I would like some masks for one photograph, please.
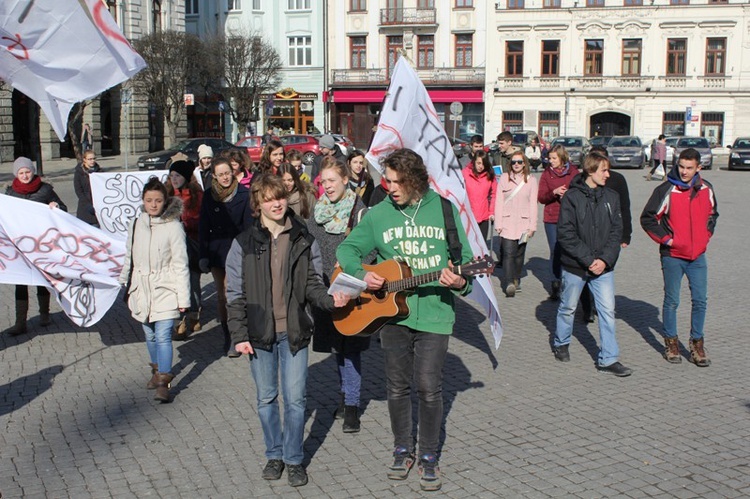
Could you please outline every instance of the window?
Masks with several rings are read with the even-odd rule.
[[[366,69],[366,36],[358,36],[356,37],[350,37],[351,63],[351,69]]]
[[[252,10],[257,11],[258,11],[262,10],[261,1],[262,0],[253,0],[252,3]]]
[[[152,26],[153,32],[157,32],[161,30],[162,25],[161,2],[160,0],[153,0],[152,7]]]
[[[539,112],[539,136],[546,142],[548,142],[559,135],[560,123],[560,112],[554,111],[555,112],[549,111],[545,112]]]
[[[642,39],[623,39],[622,66],[622,76],[640,76],[641,72],[641,61]]]
[[[604,4],[604,0],[586,0],[586,6],[589,7],[604,7],[605,3]]]
[[[186,0],[185,9],[185,14],[188,15],[197,15],[199,12],[199,0]]]
[[[560,40],[542,40],[542,66],[541,77],[555,77],[559,76]]]
[[[507,9],[511,10],[516,9],[524,9],[524,0],[507,0]]]
[[[708,0],[708,3],[711,4],[727,4],[728,2],[728,0]]]
[[[417,50],[418,53],[417,68],[434,68],[434,35],[421,35],[418,37]]]
[[[416,6],[420,9],[430,9],[435,8],[435,1],[433,0],[418,0],[418,6]]]
[[[350,11],[353,12],[365,12],[367,9],[366,2],[367,4],[366,0],[350,0]]]
[[[668,39],[667,44],[667,70],[666,72],[668,76],[686,76],[686,65],[687,39]]]
[[[455,67],[473,67],[473,43],[471,34],[458,34],[455,38],[456,45],[455,52]]]
[[[403,36],[387,36],[387,50],[388,72],[390,74],[399,56],[399,50],[403,48]]]
[[[519,131],[523,129],[523,111],[505,111],[502,115],[502,130],[505,131],[514,132]]]
[[[722,76],[725,74],[726,52],[726,38],[707,38],[706,59],[706,75],[718,75]]]
[[[288,0],[288,10],[310,10],[310,0]]]
[[[115,21],[116,22],[118,21],[116,0],[107,0],[107,2],[106,2],[108,10]]]
[[[469,8],[473,7],[473,0],[456,0],[455,3],[455,7],[458,8]]]
[[[689,0],[670,0],[670,5],[687,5],[689,4]]]
[[[311,55],[312,51],[311,42],[311,37],[289,37],[289,66],[311,66]]]
[[[506,41],[506,69],[505,71],[506,77],[522,77],[523,73],[523,51],[524,41]]]
[[[680,136],[684,135],[685,125],[685,112],[663,112],[663,131],[662,133],[668,136]]]
[[[584,65],[584,76],[602,76],[603,54],[603,40],[585,40]]]
[[[624,0],[624,6],[642,6],[643,4],[643,0]]]
[[[561,0],[543,0],[543,8],[560,8],[561,6]]]
[[[227,0],[227,7],[229,11],[236,11],[241,10],[241,0]]]
[[[724,112],[703,112],[701,115],[701,136],[706,138],[710,145],[714,147],[723,143],[723,134]]]

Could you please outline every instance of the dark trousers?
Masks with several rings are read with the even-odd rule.
[[[386,385],[388,406],[395,447],[402,447],[413,452],[411,386],[414,379],[419,400],[418,415],[418,445],[420,454],[436,454],[438,447],[443,414],[442,381],[442,371],[447,352],[450,335],[416,331],[404,326],[388,325],[381,330],[381,344],[385,354]]]
[[[519,244],[519,240],[506,239],[501,237],[501,244],[503,256],[503,262],[502,264],[505,282],[504,287],[511,283],[516,279],[520,281],[521,274],[525,257],[526,244]]]
[[[19,301],[28,301],[29,295],[28,290],[28,286],[24,285],[16,285],[15,290],[15,299]],[[37,296],[49,296],[50,294],[49,290],[43,286],[37,286]]]
[[[650,174],[653,175],[655,171],[660,164],[664,166],[665,171],[665,175],[667,173],[666,166],[666,161],[664,160],[656,160],[655,158],[654,163],[652,169],[650,170]]]

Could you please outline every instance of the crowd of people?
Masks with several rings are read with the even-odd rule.
[[[398,260],[438,277],[404,298],[403,305],[408,312],[388,321],[378,332],[385,359],[385,379],[394,451],[387,477],[404,481],[416,463],[423,491],[441,489],[438,446],[443,415],[442,372],[455,322],[454,298],[470,293],[473,279],[455,269],[474,258],[457,208],[429,188],[429,174],[422,158],[410,149],[399,149],[384,158],[382,179],[375,181],[363,152],[356,150],[344,158],[330,136],[321,137],[322,156],[306,170],[298,153],[273,140],[267,142],[257,166],[243,150],[232,149],[216,156],[208,145],[199,146],[197,165],[185,157],[172,158],[165,183],[153,176],[142,189],[142,213],[130,222],[120,281],[131,316],[143,326],[151,374],[146,386],[158,401],[171,402],[173,341],[183,341],[201,328],[201,274],[210,273],[216,288],[217,316],[227,357],[248,356],[266,451],[262,479],[277,480],[286,472],[290,486],[307,484],[303,458],[308,348],[335,355],[338,378],[335,414],[345,433],[359,433],[363,353],[370,347],[370,337],[338,334],[331,315],[353,298],[340,292],[328,293],[336,268],[364,282],[369,293],[383,293],[387,282],[376,264]],[[486,153],[481,135],[471,140],[471,153],[461,160],[468,201],[481,231],[489,242],[497,238],[502,290],[508,299],[520,294],[526,247],[538,229],[538,204],[543,205],[543,222],[550,253],[550,298],[559,302],[551,352],[558,361],[567,362],[575,312],[580,299],[587,322],[597,319],[601,340],[596,369],[625,378],[633,371],[620,363],[614,316],[614,270],[620,251],[630,243],[632,228],[628,190],[623,176],[611,171],[606,149],[596,148],[583,158],[580,169],[570,163],[565,147],[558,145],[548,152],[549,165],[537,176],[532,174],[542,162],[539,143],[533,140],[525,150],[512,146],[512,135],[505,131],[498,136],[498,151]],[[672,364],[681,361],[676,318],[682,276],[688,277],[692,298],[690,361],[703,368],[711,364],[704,347],[707,276],[705,252],[719,213],[712,185],[700,177],[700,154],[689,148],[650,198],[640,217],[641,226],[660,247],[665,290],[663,309],[664,358]],[[68,210],[49,184],[42,182],[29,158],[17,158],[13,166],[15,178],[6,193]],[[89,176],[98,170],[95,152],[86,149],[74,174],[79,219],[96,226]],[[16,286],[16,323],[8,333],[15,335],[26,333],[28,287]],[[49,323],[49,291],[37,287],[42,326]],[[412,390],[418,399],[416,443],[412,423]],[[284,415],[280,413],[279,395],[283,398]]]

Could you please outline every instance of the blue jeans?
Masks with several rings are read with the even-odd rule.
[[[394,440],[394,447],[401,447],[413,451],[411,385],[414,378],[419,399],[418,416],[418,442],[420,454],[437,454],[439,438],[443,415],[442,379],[443,366],[447,353],[450,335],[416,331],[404,326],[386,325],[381,331],[381,344],[385,354],[386,384],[388,406]]]
[[[168,319],[164,320],[142,324],[146,339],[147,348],[150,356],[151,362],[158,365],[158,371],[162,373],[166,373],[170,372],[172,366],[173,356],[172,341],[171,341],[174,319]]]
[[[336,353],[341,388],[346,406],[359,406],[361,389],[361,353],[359,352],[340,353]]]
[[[558,309],[554,342],[555,348],[570,343],[574,320],[574,316],[581,293],[587,283],[594,298],[597,312],[601,346],[598,358],[598,365],[604,367],[612,364],[618,360],[619,350],[615,333],[615,309],[614,272],[607,272],[598,276],[589,276],[581,277],[562,269],[562,287],[561,300]]]
[[[256,349],[254,354],[250,357],[250,369],[256,385],[258,409],[266,447],[266,459],[282,460],[289,465],[300,465],[304,459],[303,443],[306,403],[306,385],[308,366],[308,347],[301,349],[295,354],[291,353],[286,332],[277,335],[271,351]],[[279,377],[281,382],[281,391],[284,402],[284,420],[282,429],[279,407]]]
[[[664,297],[662,314],[663,318],[663,336],[670,338],[677,336],[677,311],[680,301],[680,289],[683,276],[687,275],[692,302],[690,338],[694,340],[702,339],[704,335],[704,327],[707,303],[707,279],[708,271],[707,260],[704,254],[692,261],[665,256],[661,257],[665,293]]]
[[[554,280],[561,280],[562,276],[561,253],[561,249],[558,243],[557,232],[557,223],[544,223],[544,226],[550,252],[550,267]]]

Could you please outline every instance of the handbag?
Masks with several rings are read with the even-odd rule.
[[[661,180],[665,177],[665,169],[663,165],[659,164],[652,175],[652,179],[653,178]]]
[[[137,222],[139,218],[135,218],[134,220],[132,233],[131,238],[130,253],[130,265],[129,269],[127,282],[125,287],[123,296],[123,300],[127,306],[128,302],[130,289],[132,282],[132,274],[134,266],[132,253],[133,251],[134,239]]]

